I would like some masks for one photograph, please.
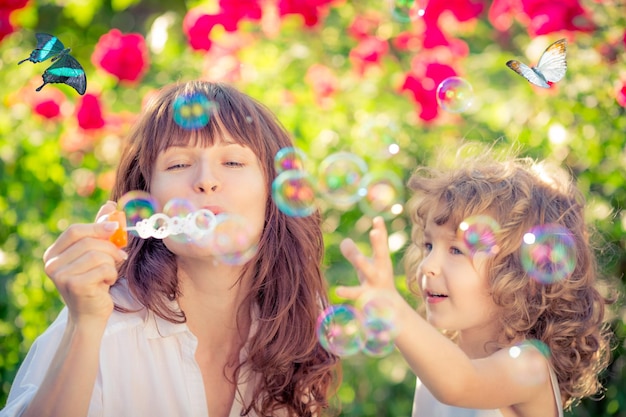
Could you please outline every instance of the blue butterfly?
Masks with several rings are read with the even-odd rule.
[[[531,83],[539,87],[546,88],[550,88],[551,83],[559,82],[565,75],[567,69],[566,56],[566,39],[560,39],[549,46],[544,52],[540,58],[536,67],[530,67],[525,64],[515,60],[510,60],[505,64],[514,71],[525,78]]]
[[[34,63],[39,63],[51,58],[53,64],[45,70],[42,76],[44,83],[35,90],[40,91],[47,83],[64,83],[74,88],[79,94],[83,95],[86,90],[86,76],[83,68],[77,60],[69,54],[71,48],[66,48],[63,44],[57,37],[44,33],[36,33],[37,45],[28,58],[18,62],[18,65],[26,61],[30,61]]]

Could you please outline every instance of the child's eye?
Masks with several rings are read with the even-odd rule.
[[[464,254],[463,251],[456,247],[451,247],[450,250],[451,253],[455,255],[462,255]]]

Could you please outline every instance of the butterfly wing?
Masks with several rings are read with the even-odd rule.
[[[567,70],[566,55],[566,39],[560,39],[549,46],[542,55],[535,70],[540,72],[542,74],[546,81],[553,82],[558,82],[563,78]]]
[[[67,53],[63,53],[48,69],[46,69],[42,76],[44,83],[35,90],[40,91],[47,83],[64,83],[74,88],[79,94],[83,95],[86,90],[86,76],[83,68],[77,60]]]
[[[62,42],[56,37],[52,35],[44,33],[36,33],[35,35],[37,39],[37,46],[31,53],[29,57],[19,62],[18,65],[26,61],[30,61],[34,63],[39,63],[58,55],[67,50],[66,49]]]
[[[506,65],[518,74],[525,78],[529,82],[539,87],[545,88],[549,88],[550,86],[543,77],[531,68],[525,64],[515,60],[511,60],[506,63]]]

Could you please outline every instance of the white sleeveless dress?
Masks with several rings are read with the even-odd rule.
[[[469,409],[447,405],[439,402],[421,382],[418,377],[416,384],[414,400],[413,404],[412,417],[503,417],[499,409]],[[550,374],[551,382],[558,409],[558,417],[563,417],[563,410],[561,396],[558,387],[558,383],[556,375],[550,367]]]

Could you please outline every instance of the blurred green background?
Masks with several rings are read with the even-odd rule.
[[[214,45],[208,52],[191,49],[182,28],[186,12],[200,4],[216,11],[217,3],[176,0],[63,0],[30,2],[9,16],[15,29],[0,42],[0,314],[0,408],[4,403],[17,369],[36,336],[46,328],[62,307],[62,301],[43,272],[42,254],[68,224],[92,220],[100,205],[107,199],[119,147],[131,119],[139,112],[145,95],[169,82],[200,78],[228,81],[269,106],[294,136],[298,146],[308,155],[311,170],[333,151],[349,151],[366,160],[370,170],[394,171],[404,183],[417,165],[434,161],[442,151],[450,156],[465,141],[508,147],[517,143],[523,155],[554,160],[571,169],[588,199],[588,218],[595,229],[598,254],[603,272],[623,293],[626,254],[624,244],[626,189],[626,109],[619,93],[626,81],[626,6],[623,0],[580,1],[595,25],[595,30],[530,35],[524,23],[516,20],[505,30],[496,30],[488,17],[489,1],[476,18],[460,23],[451,13],[443,14],[439,22],[449,37],[463,41],[468,46],[467,54],[449,54],[446,49],[424,50],[419,42],[420,22],[400,18],[398,11],[411,1],[337,0],[319,8],[319,23],[307,27],[299,15],[288,15],[276,21],[272,1],[264,1],[263,20],[245,19],[232,34],[216,26],[211,34]],[[344,416],[410,416],[414,376],[396,352],[380,359],[359,355],[344,358],[344,379],[333,405]],[[88,93],[98,96],[105,122],[103,127],[85,130],[77,124],[76,105],[81,97],[67,86],[47,85],[39,94],[34,92],[48,63],[16,65],[35,47],[35,32],[49,32],[59,37],[83,65],[88,77]],[[473,87],[473,103],[467,111],[454,114],[439,110],[436,119],[424,121],[411,95],[399,90],[408,71],[418,69],[420,57],[447,62]],[[326,201],[319,201],[325,216],[326,276],[331,285],[356,283],[356,275],[337,250],[340,240],[348,236],[365,245],[371,218],[358,206],[338,208]],[[146,37],[150,64],[142,78],[133,83],[121,82],[92,63],[91,55],[100,37],[114,28]],[[625,310],[622,297],[610,313],[616,337],[613,363],[603,376],[607,390],[601,398],[584,400],[569,416],[626,416]],[[568,72],[565,79],[549,90],[536,89],[504,65],[511,58],[534,64],[547,45],[561,37],[568,37]],[[408,298],[401,261],[411,225],[404,213],[389,219],[398,283]],[[359,56],[355,51],[360,42],[351,32],[356,18],[365,16],[374,23],[364,30],[388,47],[378,56]],[[44,118],[33,109],[46,96],[61,104],[58,117]],[[419,41],[403,49],[397,42],[402,33],[414,31]],[[310,71],[320,64],[330,73]]]

